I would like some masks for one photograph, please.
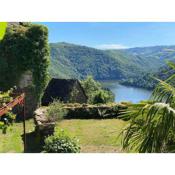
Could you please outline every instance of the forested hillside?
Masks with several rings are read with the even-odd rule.
[[[159,72],[153,73],[144,73],[141,75],[134,77],[123,80],[120,81],[120,83],[125,85],[138,87],[148,89],[154,89],[156,86],[158,82],[156,79],[165,80],[167,79],[175,73],[175,71],[172,69],[167,65],[166,65],[162,67],[157,71]]]
[[[56,77],[69,78],[83,78],[87,76],[87,75],[91,75],[96,79],[102,80],[105,79],[118,79],[116,80],[124,79],[129,76],[133,76],[137,73],[141,71],[140,67],[133,62],[128,60],[128,57],[125,56],[122,51],[116,51],[115,56],[111,53],[109,51],[105,51],[92,48],[65,43],[58,43],[56,44],[50,44],[52,63],[50,68],[50,72],[52,76]]]
[[[88,75],[92,75],[95,79],[102,80],[110,80],[112,79],[119,80],[126,84],[135,86],[140,87],[152,88],[154,84],[151,82],[150,77],[158,72],[161,67],[165,66],[167,60],[175,60],[175,46],[159,46],[138,48],[134,48],[118,50],[100,50],[84,46],[66,43],[50,43],[51,56],[51,60],[50,73],[52,77],[67,78],[77,78],[81,79],[86,77]]]

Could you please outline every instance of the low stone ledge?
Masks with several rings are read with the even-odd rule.
[[[34,119],[36,127],[35,125],[35,131],[39,138],[39,140],[42,144],[44,141],[45,137],[50,136],[48,135],[53,135],[56,123],[52,121],[49,121],[46,115],[46,108],[38,108],[35,112]]]
[[[72,104],[63,104],[63,108],[67,110],[66,116],[63,118],[68,119],[101,119],[118,118],[119,115],[122,110],[127,108],[128,107],[124,104],[119,104],[115,103],[111,104],[93,105],[87,104],[81,104],[76,103]],[[56,123],[57,122],[49,120],[46,115],[47,109],[49,107],[40,107],[42,108],[38,108],[35,112],[34,119],[36,127],[35,126],[35,131],[39,137],[40,138],[40,142],[43,143],[44,142],[44,138],[50,135],[53,135]]]
[[[114,118],[118,118],[118,116],[120,112],[122,109],[126,109],[126,105],[113,103],[114,104],[105,104],[99,105],[79,104],[65,104],[64,107],[67,111],[67,115],[64,117],[67,119],[101,119]]]

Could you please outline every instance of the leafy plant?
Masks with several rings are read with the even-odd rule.
[[[71,138],[68,133],[67,134],[64,130],[60,130],[57,132],[52,136],[47,137],[45,140],[44,152],[51,153],[76,153],[80,152],[80,146],[78,144],[78,140],[74,139],[76,138]]]
[[[111,91],[103,90],[99,90],[99,92],[98,90],[94,96],[93,102],[94,104],[103,103],[113,102],[114,100],[114,96]]]
[[[5,134],[6,134],[6,133],[8,126],[12,125],[16,118],[16,115],[11,112],[9,112],[7,113],[0,118],[0,129],[2,129],[2,133]]]
[[[175,152],[175,144],[174,140],[175,132],[175,89],[174,85],[175,79],[175,75],[171,75],[166,81],[164,81],[157,79],[159,83],[153,92],[151,100],[149,101],[142,102],[138,104],[134,104],[129,106],[127,110],[123,113],[123,117],[131,120],[127,128],[123,132],[124,136],[123,141],[123,148],[133,150],[140,152]],[[175,63],[169,63],[172,69],[175,69]]]
[[[95,81],[92,76],[87,76],[87,78],[81,81],[81,84],[84,89],[86,94],[88,97],[88,101],[89,103],[93,103],[94,95],[94,93],[100,90],[101,89],[101,85],[100,83]]]
[[[11,109],[9,109],[9,112],[8,112],[2,116],[0,118],[0,129],[2,129],[2,131],[5,135],[7,129],[10,124],[11,126],[16,118],[16,115],[11,112]],[[7,105],[7,103],[8,103],[13,100],[13,96],[12,98],[11,95],[13,91],[12,87],[11,89],[5,92],[0,92],[0,107],[3,107]]]
[[[81,81],[81,84],[85,91],[85,92],[88,97],[88,103],[92,104],[101,103],[113,102],[114,100],[114,94],[109,90],[103,89],[100,83],[94,80],[92,76],[87,76],[87,78]]]
[[[13,89],[11,89],[5,92],[0,92],[0,107],[6,105],[6,103],[10,102],[10,101],[14,99],[10,96],[13,91]]]
[[[63,108],[63,103],[58,100],[54,99],[54,100],[48,107],[46,115],[47,115],[48,120],[53,121],[57,121],[62,120],[67,113],[67,110]]]

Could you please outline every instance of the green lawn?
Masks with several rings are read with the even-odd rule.
[[[106,119],[104,120],[64,120],[60,122],[57,126],[67,130],[74,136],[80,140],[81,150],[81,152],[121,152],[121,136],[119,136],[120,133],[122,129],[126,124],[124,121],[116,119]]]
[[[115,152],[121,152],[121,135],[119,138],[119,132],[120,134],[122,128],[126,125],[126,122],[117,119],[95,120],[78,120],[73,119],[75,120],[64,120],[60,122],[57,124],[57,128],[62,128],[67,130],[74,136],[80,140],[81,150],[81,152]],[[23,152],[23,143],[21,135],[23,134],[23,127],[22,123],[16,123],[11,127],[10,127],[5,135],[0,133],[0,152],[6,153],[7,152],[16,152],[20,153]],[[30,121],[26,121],[26,128],[28,134],[32,133],[34,130],[34,125],[33,120],[28,120]],[[35,146],[33,141],[28,136],[28,143],[30,143],[30,145]],[[32,152],[37,152],[33,146],[31,153]]]
[[[23,152],[23,143],[22,139],[23,129],[23,124],[21,123],[14,123],[12,127],[11,125],[8,129],[6,134],[2,134],[1,129],[0,132],[0,153],[18,152],[19,153]],[[29,133],[33,131],[34,129],[34,125],[33,120],[28,120],[30,121],[26,121],[26,132]]]

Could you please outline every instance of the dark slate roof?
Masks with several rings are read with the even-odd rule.
[[[87,99],[87,97],[84,91],[84,90],[81,85],[79,81],[75,79],[60,79],[52,78],[47,87],[43,96],[42,101],[42,105],[49,105],[47,104],[51,102],[49,101],[51,101],[55,98],[57,98],[61,100],[61,101],[65,101],[65,99],[69,99],[69,96],[72,90],[72,89],[76,84],[82,89],[83,93]]]

